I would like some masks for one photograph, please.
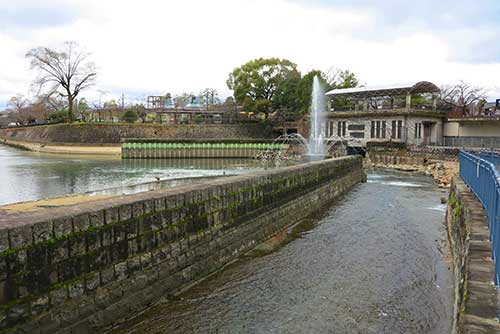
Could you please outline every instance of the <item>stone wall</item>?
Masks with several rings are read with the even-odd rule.
[[[453,282],[454,286],[453,295],[454,304],[453,333],[500,333],[500,325],[498,321],[498,291],[493,282],[494,278],[494,264],[491,258],[491,245],[486,214],[480,203],[459,177],[455,177],[452,182],[446,216],[448,234],[452,256]]]
[[[426,160],[424,156],[403,155],[403,154],[400,155],[392,153],[373,152],[368,154],[368,156],[372,164],[376,166],[397,165],[423,165]]]
[[[251,139],[254,138],[273,138],[272,127],[267,127],[261,124],[166,124],[162,125],[142,124],[58,124],[55,125],[0,129],[0,138],[7,139],[43,143],[93,144],[118,144],[124,138],[174,138],[178,139],[187,138],[212,138],[216,139],[233,138]]]
[[[257,244],[273,236],[287,226],[321,209],[357,183],[365,179],[360,157],[345,157],[238,176],[217,179],[194,185],[103,199],[62,208],[49,208],[32,212],[0,212],[0,333],[97,333],[144,309],[160,297],[166,297],[220,269]]]

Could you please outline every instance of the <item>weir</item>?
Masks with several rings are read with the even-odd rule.
[[[280,169],[212,180],[198,184],[104,199],[58,208],[50,208],[24,212],[1,212],[0,225],[0,333],[65,333],[69,332],[88,333],[99,332],[144,309],[160,298],[171,295],[219,270],[242,254],[303,218],[318,211],[356,184],[366,179],[360,157],[345,157],[308,163]]]
[[[200,140],[193,139],[179,140],[151,139],[125,139],[121,147],[121,157],[124,159],[178,159],[217,158],[253,158],[265,152],[271,151],[278,152],[284,149],[288,149],[289,145],[285,145],[281,143],[265,139],[257,140],[206,139]]]

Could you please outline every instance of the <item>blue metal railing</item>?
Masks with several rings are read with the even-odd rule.
[[[496,166],[497,170],[500,169],[500,153],[496,152],[481,152],[479,157],[490,162]]]
[[[495,279],[496,283],[500,288],[500,173],[497,168],[500,157],[492,153],[482,153],[479,157],[463,151],[459,153],[460,172],[460,176],[473,192],[482,204],[487,214],[493,251],[492,257],[495,263]]]

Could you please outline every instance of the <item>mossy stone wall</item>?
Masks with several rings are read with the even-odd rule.
[[[92,144],[119,144],[123,138],[144,138],[201,139],[205,138],[218,139],[234,138],[247,139],[273,138],[272,128],[258,123],[255,124],[165,124],[161,125],[149,124],[62,124],[16,128],[0,129],[0,138],[14,140],[42,143],[59,143],[87,145]]]
[[[167,296],[219,269],[259,243],[271,237],[288,225],[313,213],[365,178],[360,157],[345,157],[238,176],[212,180],[206,183],[98,200],[62,208],[50,208],[38,212],[4,213],[0,214],[0,333],[96,333],[145,308],[160,297]]]

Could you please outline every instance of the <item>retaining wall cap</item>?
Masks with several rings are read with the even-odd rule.
[[[150,200],[161,197],[173,196],[197,190],[201,190],[208,189],[212,187],[233,184],[238,182],[271,177],[278,175],[288,175],[294,172],[302,172],[323,165],[327,166],[340,164],[355,160],[361,161],[361,157],[356,156],[343,157],[312,162],[266,171],[258,171],[240,175],[217,178],[190,185],[184,185],[172,188],[155,190],[133,194],[115,196],[62,207],[41,209],[37,211],[23,212],[2,212],[0,207],[0,229],[8,229],[16,227],[31,225],[56,219],[70,218],[82,214],[103,210],[108,208],[132,204],[141,201]]]

